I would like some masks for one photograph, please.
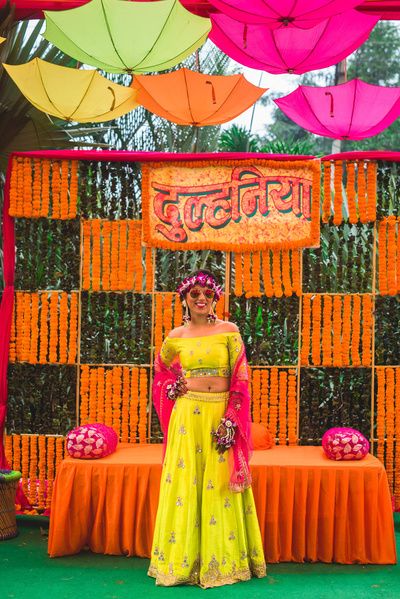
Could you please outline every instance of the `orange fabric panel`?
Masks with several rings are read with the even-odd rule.
[[[391,564],[396,562],[396,554],[391,500],[385,471],[381,462],[371,455],[358,462],[335,462],[326,458],[320,447],[278,447],[271,450],[254,451],[251,467],[253,478],[253,490],[267,562],[292,561],[299,562],[308,561]],[[49,555],[53,557],[77,553],[87,544],[95,553],[149,557],[158,501],[162,449],[160,445],[138,445],[120,444],[116,453],[100,460],[86,461],[67,458],[60,465],[55,484],[50,522]]]

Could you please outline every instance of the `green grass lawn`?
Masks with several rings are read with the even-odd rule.
[[[380,597],[388,599],[400,599],[400,565],[393,566],[308,564],[282,563],[268,565],[268,578],[202,591],[199,587],[186,586],[169,588],[155,587],[154,580],[147,577],[148,559],[98,555],[87,551],[74,556],[50,559],[47,554],[47,520],[43,518],[18,517],[19,536],[10,540],[0,542],[0,599],[7,599],[140,599],[146,595],[149,599],[156,596],[168,599],[199,597],[204,593],[213,597],[223,598],[229,592],[229,598],[264,599],[275,598],[358,599]],[[397,549],[400,556],[400,514],[395,514],[395,520]]]

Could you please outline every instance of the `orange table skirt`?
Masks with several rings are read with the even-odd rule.
[[[356,563],[392,564],[396,562],[396,555],[392,509],[386,473],[381,462],[371,455],[359,462],[334,462],[326,458],[321,447],[277,447],[268,451],[255,451],[252,460],[253,489],[267,562],[293,561],[297,562],[310,561],[335,562],[347,564]],[[120,444],[117,452],[104,459],[86,461],[67,458],[60,465],[55,483],[50,523],[49,552],[51,557],[75,554],[87,546],[95,553],[149,557],[158,502],[162,449],[160,445],[134,445]]]

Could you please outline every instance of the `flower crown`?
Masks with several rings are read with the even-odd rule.
[[[186,277],[180,284],[177,289],[177,292],[180,296],[182,300],[190,290],[196,285],[209,288],[214,292],[215,296],[215,300],[218,301],[221,296],[222,292],[222,287],[217,284],[215,279],[212,276],[202,272],[201,272],[193,276]]]

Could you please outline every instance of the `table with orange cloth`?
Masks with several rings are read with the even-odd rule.
[[[326,458],[321,448],[313,446],[282,447],[254,451],[251,463],[254,494],[267,563],[290,561],[298,562],[309,561],[374,564],[392,564],[396,562],[396,554],[392,508],[386,473],[380,461],[371,455],[360,461],[336,462]],[[149,557],[158,502],[162,455],[162,447],[158,445],[138,445],[120,444],[115,453],[100,460],[82,460],[67,458],[60,464],[55,483],[51,511],[49,541],[49,553],[51,557],[75,554],[87,546],[94,552],[106,554]]]

